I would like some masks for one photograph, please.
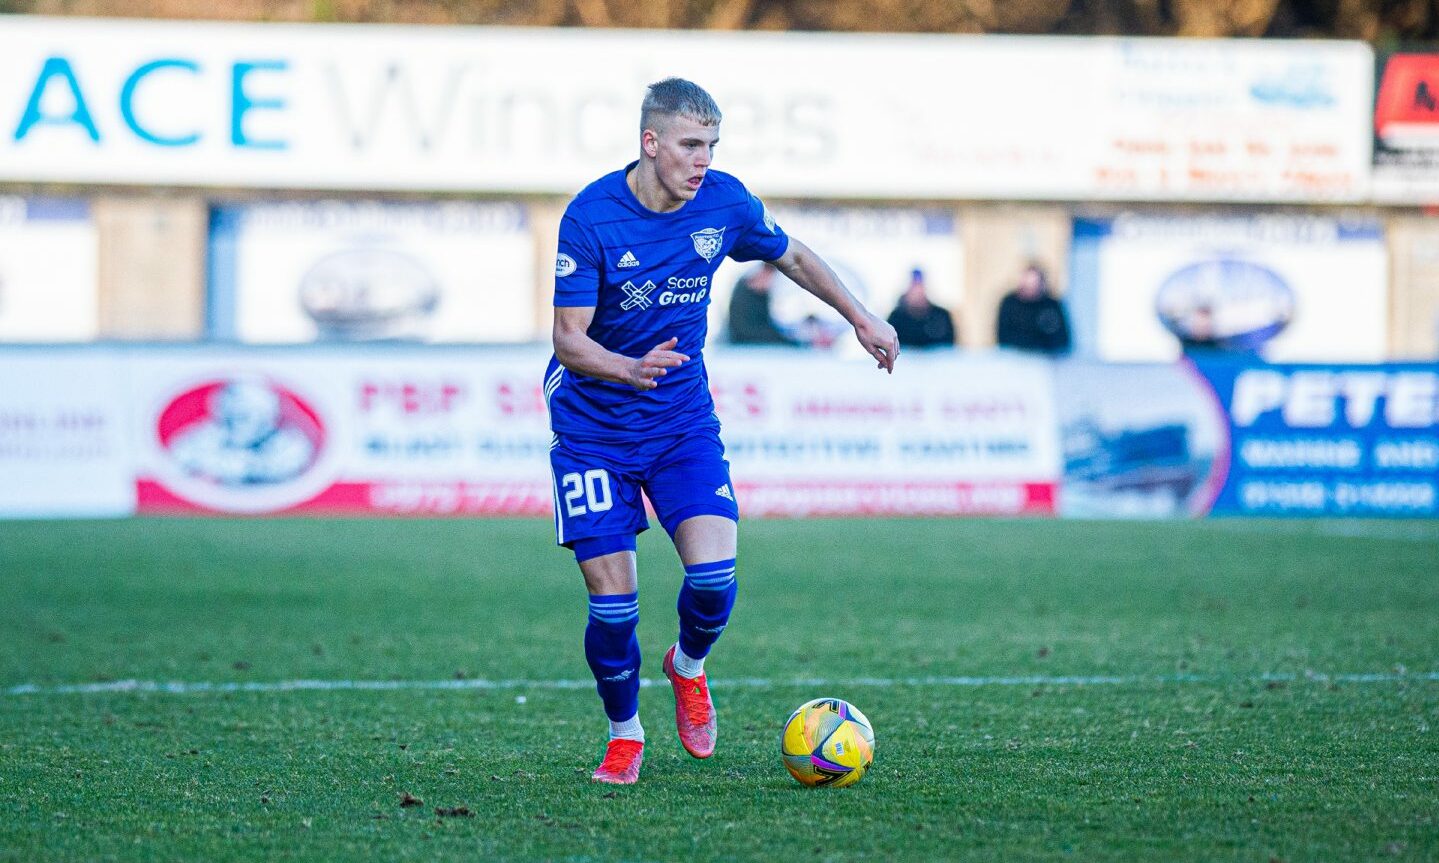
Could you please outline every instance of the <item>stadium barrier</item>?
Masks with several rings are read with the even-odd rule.
[[[1434,364],[1277,366],[1220,357],[1160,365],[1111,365],[995,353],[907,355],[895,376],[876,374],[870,364],[793,350],[714,351],[708,368],[742,510],[754,517],[883,515],[1161,517],[1215,514],[1439,516],[1439,367]],[[540,378],[546,355],[542,348],[332,347],[103,346],[0,348],[0,516],[70,517],[172,514],[548,515],[553,505],[548,459],[551,438]]]

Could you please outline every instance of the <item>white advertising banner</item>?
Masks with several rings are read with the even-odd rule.
[[[551,512],[548,419],[540,387],[541,353],[421,354],[397,349],[380,355],[268,352],[138,353],[130,363],[137,400],[135,439],[139,442],[138,499],[141,512],[300,512],[538,514]],[[1021,359],[966,360],[917,358],[895,377],[879,374],[865,362],[845,362],[812,355],[723,352],[709,367],[742,511],[756,516],[880,513],[903,514],[1052,514],[1059,467],[1048,365]]]
[[[963,296],[963,249],[954,210],[938,208],[850,207],[821,208],[776,205],[769,208],[780,226],[818,252],[835,269],[850,290],[871,310],[886,317],[908,285],[912,269],[922,270],[931,300],[954,311]],[[838,313],[780,274],[771,289],[771,313],[781,331],[800,341],[828,343],[837,340],[845,351],[862,351],[852,338],[844,338],[849,329]],[[714,298],[710,308],[710,325],[714,340],[724,339],[729,301],[736,282],[758,264],[741,263],[725,258],[716,273]]]
[[[686,76],[712,89],[726,115],[720,168],[736,172],[759,194],[818,197],[1314,201],[1354,201],[1367,196],[1371,157],[1372,51],[1359,42],[1095,39],[934,35],[751,33],[164,22],[6,16],[0,30],[0,123],[13,132],[0,139],[0,180],[182,184],[275,188],[454,190],[569,194],[630,159],[636,151],[638,106],[646,84],[670,75]]]
[[[55,350],[0,348],[0,517],[82,517],[122,515],[135,511],[134,467],[126,422],[131,413],[119,353],[106,349],[60,352]]]
[[[1075,221],[1070,303],[1094,307],[1092,339],[1099,359],[1115,362],[1168,362],[1187,352],[1228,353],[1276,362],[1373,362],[1385,359],[1387,339],[1387,251],[1378,221],[1299,216],[1213,217],[1154,217],[1126,215],[1112,219]]]
[[[130,347],[119,349],[6,351],[0,370],[0,514],[236,513],[545,515],[552,512],[549,424],[541,386],[542,350],[365,348],[252,349]],[[741,511],[748,516],[1054,514],[1060,465],[1050,368],[1043,360],[1002,357],[915,356],[893,375],[881,374],[868,360],[850,361],[809,353],[761,350],[716,352],[709,369]]]
[[[413,204],[329,201],[216,206],[211,215],[210,274],[213,335],[249,342],[412,340],[430,342],[516,342],[536,339],[534,273],[536,255],[524,208],[516,204],[464,203]]]
[[[742,513],[763,516],[886,514],[917,515],[1005,514],[1053,514],[1060,469],[1050,365],[1031,358],[906,355],[894,375],[879,373],[868,360],[841,362],[779,348],[768,351],[709,352],[711,381]]]
[[[50,342],[83,341],[95,338],[99,329],[98,252],[97,232],[86,202],[76,199],[46,199],[0,196],[0,342]]]

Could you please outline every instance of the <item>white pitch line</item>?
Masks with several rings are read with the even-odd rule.
[[[1297,682],[1346,683],[1439,682],[1439,671],[1427,672],[1326,674],[1311,672],[1300,674],[1278,673],[1253,676],[1158,675],[1154,676],[948,676],[838,679],[818,678],[773,679],[763,678],[718,679],[711,684],[716,689],[738,688],[753,689],[778,687],[837,688],[846,686],[880,688],[907,687],[1067,686]],[[190,694],[250,692],[263,693],[315,691],[514,690],[568,690],[593,688],[593,679],[547,679],[349,680],[288,680],[263,682],[151,681],[129,680],[44,686],[33,684],[14,685],[3,690],[5,697],[119,693]],[[661,685],[658,679],[642,678],[641,687]]]

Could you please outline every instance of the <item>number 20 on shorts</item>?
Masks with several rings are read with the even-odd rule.
[[[574,472],[564,475],[560,481],[563,489],[567,517],[583,516],[588,512],[602,512],[610,509],[613,504],[607,471],[603,469],[591,469],[582,473]]]

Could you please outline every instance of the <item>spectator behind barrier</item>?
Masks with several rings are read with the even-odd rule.
[[[1067,353],[1072,346],[1066,313],[1063,304],[1050,293],[1047,275],[1038,264],[1031,263],[1025,268],[1015,289],[1003,298],[998,313],[996,340],[999,346],[1020,350],[1055,355]]]
[[[762,262],[739,279],[736,283],[729,302],[728,339],[733,344],[801,345],[801,342],[787,335],[775,324],[770,310],[771,294],[777,271],[770,263]]]
[[[887,320],[889,324],[895,328],[902,346],[907,348],[953,347],[956,343],[953,319],[949,311],[933,303],[928,297],[923,270],[917,267],[911,271],[910,283]]]

